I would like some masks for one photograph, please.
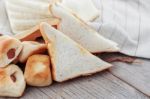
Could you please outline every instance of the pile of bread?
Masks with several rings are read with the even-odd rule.
[[[49,10],[53,16],[46,19],[40,20],[37,15],[38,24],[34,21],[27,19],[32,17],[30,15],[27,17],[22,17],[21,11],[19,8],[17,12],[14,11],[18,8],[15,6],[21,6],[24,10],[29,8],[23,8],[22,2],[27,2],[23,0],[7,0],[6,4],[7,6],[7,10],[12,30],[15,33],[20,33],[13,36],[5,36],[7,35],[0,36],[0,96],[18,97],[22,95],[25,89],[26,85],[35,86],[47,86],[51,85],[53,81],[62,82],[79,76],[83,76],[90,75],[94,73],[99,72],[112,66],[112,65],[108,63],[93,55],[92,53],[115,52],[120,51],[116,43],[103,37],[97,32],[86,24],[86,20],[91,20],[97,16],[97,13],[94,8],[92,14],[89,14],[89,17],[86,17],[86,10],[84,14],[76,14],[72,11],[79,13],[81,12],[71,6],[74,11],[65,6],[72,4],[73,3],[68,3],[56,1],[50,4]],[[89,0],[87,0],[87,5],[92,6]],[[41,10],[39,10],[38,14],[43,15]],[[24,18],[24,23],[19,26],[20,22],[23,22]],[[33,23],[37,25],[29,25],[29,23]],[[33,8],[29,10],[33,13]],[[44,6],[48,3],[43,3]],[[50,15],[45,13],[48,17]],[[46,11],[44,8],[42,10]],[[37,13],[32,14],[36,15]],[[15,4],[19,3],[19,5]]]

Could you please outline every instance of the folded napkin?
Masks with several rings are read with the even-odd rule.
[[[93,3],[98,10],[99,14],[99,16],[96,20],[92,21],[87,21],[87,23],[105,37],[118,43],[122,53],[133,56],[141,57],[146,58],[150,58],[150,52],[149,54],[150,44],[150,35],[149,30],[150,32],[150,27],[149,22],[150,24],[150,17],[149,19],[150,13],[150,1],[148,0],[138,0],[140,1],[134,0],[91,0],[93,1]],[[2,0],[0,0],[0,13],[1,11],[0,18],[0,32],[2,32],[8,34],[11,32],[11,31],[8,19],[6,14],[5,7]]]

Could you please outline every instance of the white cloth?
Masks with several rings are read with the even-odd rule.
[[[141,57],[146,58],[150,58],[150,24],[149,26],[150,20],[150,0],[93,0],[93,2],[98,9],[99,9],[100,17],[93,22],[89,22],[89,26],[90,25],[102,35],[118,43],[122,53],[133,56]],[[6,34],[9,34],[11,31],[8,19],[6,14],[4,5],[2,1],[3,0],[0,0],[0,32],[2,32]]]
[[[149,26],[150,20],[150,0],[93,0],[94,3],[99,10],[100,16],[100,18],[93,23],[91,23],[94,28],[101,34],[106,37],[118,43],[120,48],[121,48],[121,52],[122,52],[129,55],[146,58],[150,58],[150,24]]]
[[[2,0],[0,0],[0,33],[5,34],[11,35],[11,30],[9,22],[6,11],[4,1]]]

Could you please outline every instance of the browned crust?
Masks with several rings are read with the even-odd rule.
[[[6,72],[3,70],[6,68],[0,68],[0,80],[1,82],[0,83],[3,84],[7,82],[6,76],[5,78]]]
[[[1,41],[0,42],[0,46],[1,44],[0,48],[0,52],[1,54],[6,52],[7,51],[9,47],[12,43],[13,40],[11,39],[6,39]]]
[[[35,26],[31,32],[22,33],[20,34],[16,34],[14,37],[22,41],[34,41],[37,37],[41,37],[41,34],[39,29],[39,25]]]
[[[52,72],[51,70],[53,80],[57,79],[56,78],[56,72],[55,74],[56,71],[55,58],[54,54],[55,56],[54,52],[55,53],[53,48],[51,44],[49,42],[48,47],[48,51],[50,58],[52,68]]]
[[[88,76],[96,73],[107,69],[113,66],[111,65],[109,65],[104,67],[99,69],[100,70],[91,71],[87,71],[87,72],[83,74],[79,74],[72,76],[74,77],[63,79],[65,80],[59,80],[53,79],[58,82],[63,82],[77,77],[84,76]],[[89,74],[89,72],[90,72],[90,73]]]
[[[12,70],[13,68],[10,66],[17,66],[18,69],[15,68],[15,69],[17,73],[19,68],[17,65],[11,64],[9,65],[8,66],[4,68],[0,68],[0,85],[3,84],[5,84],[5,86],[8,82],[10,78],[8,76],[11,76],[9,75],[8,75],[8,71]],[[1,96],[4,97],[19,97],[23,96],[24,91],[26,87],[26,85],[25,83],[24,90],[21,92],[20,93],[18,96]],[[20,87],[22,87],[21,85]],[[20,71],[20,70],[19,69],[19,71]]]
[[[0,49],[0,58],[2,54],[7,52],[9,47],[17,41],[15,39],[10,37],[9,39],[9,37],[5,37],[3,38],[2,36],[2,40],[0,37],[1,41],[0,39],[0,46],[1,44]]]
[[[99,52],[101,51],[97,52],[91,52],[89,53],[95,54],[99,54],[107,52],[105,53],[107,53],[120,52],[120,50],[115,50],[117,51],[103,51]]]
[[[51,78],[50,75],[51,75],[50,66],[50,60],[48,55],[43,55],[38,54],[30,56],[27,62],[25,70],[25,75],[24,73],[25,77],[25,80],[26,78],[27,84],[31,85],[30,84],[33,79],[35,79],[37,82],[38,80],[43,82],[40,83],[44,82],[42,81],[46,81],[46,80]],[[36,65],[36,62],[40,62],[44,64],[46,68],[45,67],[44,71],[38,72],[40,73],[35,73],[34,70],[35,66],[36,67],[35,63]],[[33,81],[32,83],[34,83]]]
[[[42,54],[45,53],[47,51],[47,45],[46,44],[41,44],[41,45],[39,45],[39,47],[35,49],[34,51],[30,51],[29,55],[28,55],[30,57],[31,55],[34,55],[34,54]],[[20,60],[21,63],[24,63],[26,60]],[[32,42],[31,40],[30,43],[37,43],[38,44],[38,42],[34,42],[34,41]],[[22,54],[21,55],[22,56]],[[40,43],[39,44],[40,44]]]
[[[44,32],[43,24],[41,22],[40,27],[40,31],[42,36],[45,41],[46,45],[47,44],[50,42],[51,42],[48,38]]]
[[[40,54],[45,53],[47,49],[46,44],[44,44],[44,45],[40,47],[36,50],[35,51],[30,53],[30,56],[34,54]]]
[[[55,73],[56,67],[54,61],[55,61],[54,50],[53,48],[55,47],[52,47],[52,45],[51,40],[49,40],[44,31],[44,28],[42,24],[40,25],[40,29],[42,36],[44,39],[47,45],[47,47],[50,58],[52,69],[51,74],[52,72],[52,77],[54,80],[56,76]]]
[[[35,28],[34,26],[30,32],[20,33],[21,34],[16,34],[14,37],[22,41],[34,41],[37,39],[35,38],[41,37],[40,26],[40,24],[36,25]],[[59,23],[59,19],[55,18],[57,19],[55,19],[52,21],[50,20],[45,22],[47,23],[54,26],[58,24]]]

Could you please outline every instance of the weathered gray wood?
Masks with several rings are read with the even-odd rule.
[[[116,99],[148,99],[148,97],[147,97],[141,93],[125,83],[106,71],[105,72],[99,73],[91,76],[85,77],[83,77],[75,79],[62,83],[56,83],[51,86],[42,88],[39,88],[40,91],[44,93],[51,98],[58,98],[71,99],[69,98],[76,99],[96,99]],[[22,97],[25,98],[26,96]]]
[[[22,97],[18,98],[3,98],[5,97],[0,98],[1,99],[49,99],[49,96],[48,96],[42,92],[37,88],[33,87],[28,87],[25,91]]]
[[[103,71],[105,72],[95,74],[91,76],[78,78],[66,82],[60,83],[55,83],[52,85],[48,87],[39,88],[31,87],[27,88],[24,95],[20,98],[23,99],[149,99],[148,97],[138,91],[122,81],[111,74],[107,71]],[[5,98],[8,99],[10,98]]]
[[[49,97],[38,89],[39,88],[33,87],[28,87],[25,92],[24,95],[19,99],[49,99]]]
[[[124,81],[131,85],[145,94],[149,96],[150,96],[150,60],[142,59],[138,61],[141,61],[141,63],[128,64],[119,62],[113,64],[115,65],[114,67],[110,69],[111,73]]]

